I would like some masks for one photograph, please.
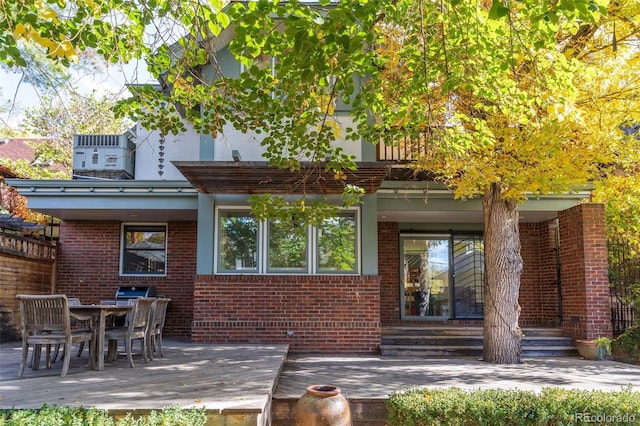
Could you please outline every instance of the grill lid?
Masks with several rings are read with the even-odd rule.
[[[142,297],[154,297],[156,294],[156,290],[155,286],[122,286],[117,288],[116,295],[116,299],[128,299]]]

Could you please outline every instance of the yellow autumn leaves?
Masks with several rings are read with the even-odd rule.
[[[75,48],[73,44],[65,35],[61,34],[46,36],[44,31],[35,28],[30,24],[17,23],[12,32],[13,36],[15,40],[23,40],[34,43],[46,49],[47,55],[54,59],[65,58],[71,62],[76,63],[79,59]],[[59,24],[58,13],[54,10],[50,8],[43,2],[39,0],[33,3],[37,10],[38,16],[44,21],[50,22],[56,25]]]

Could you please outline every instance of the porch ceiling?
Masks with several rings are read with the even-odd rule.
[[[324,170],[324,166],[312,163],[302,163],[300,170],[291,171],[269,166],[267,162],[249,162],[195,161],[174,161],[173,163],[185,177],[200,193],[213,194],[334,194],[341,194],[344,190],[346,185],[356,185],[364,189],[365,193],[371,194],[376,192],[385,178],[389,175],[390,168],[386,163],[376,162],[368,162],[358,163],[357,171],[346,171],[338,178],[333,172]]]

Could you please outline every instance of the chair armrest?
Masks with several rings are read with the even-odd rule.
[[[78,314],[71,312],[70,313],[70,317],[76,320],[81,321],[88,321],[92,320],[92,316],[90,315],[86,315]]]

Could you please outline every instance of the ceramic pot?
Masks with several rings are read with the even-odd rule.
[[[351,421],[350,409],[348,402],[341,393],[341,389],[332,385],[313,385],[308,387],[306,392],[298,401],[296,405],[296,426],[351,426]]]
[[[594,341],[584,340],[576,340],[576,346],[580,355],[585,359],[590,360],[601,360],[605,359],[606,351],[604,347],[598,347]]]

